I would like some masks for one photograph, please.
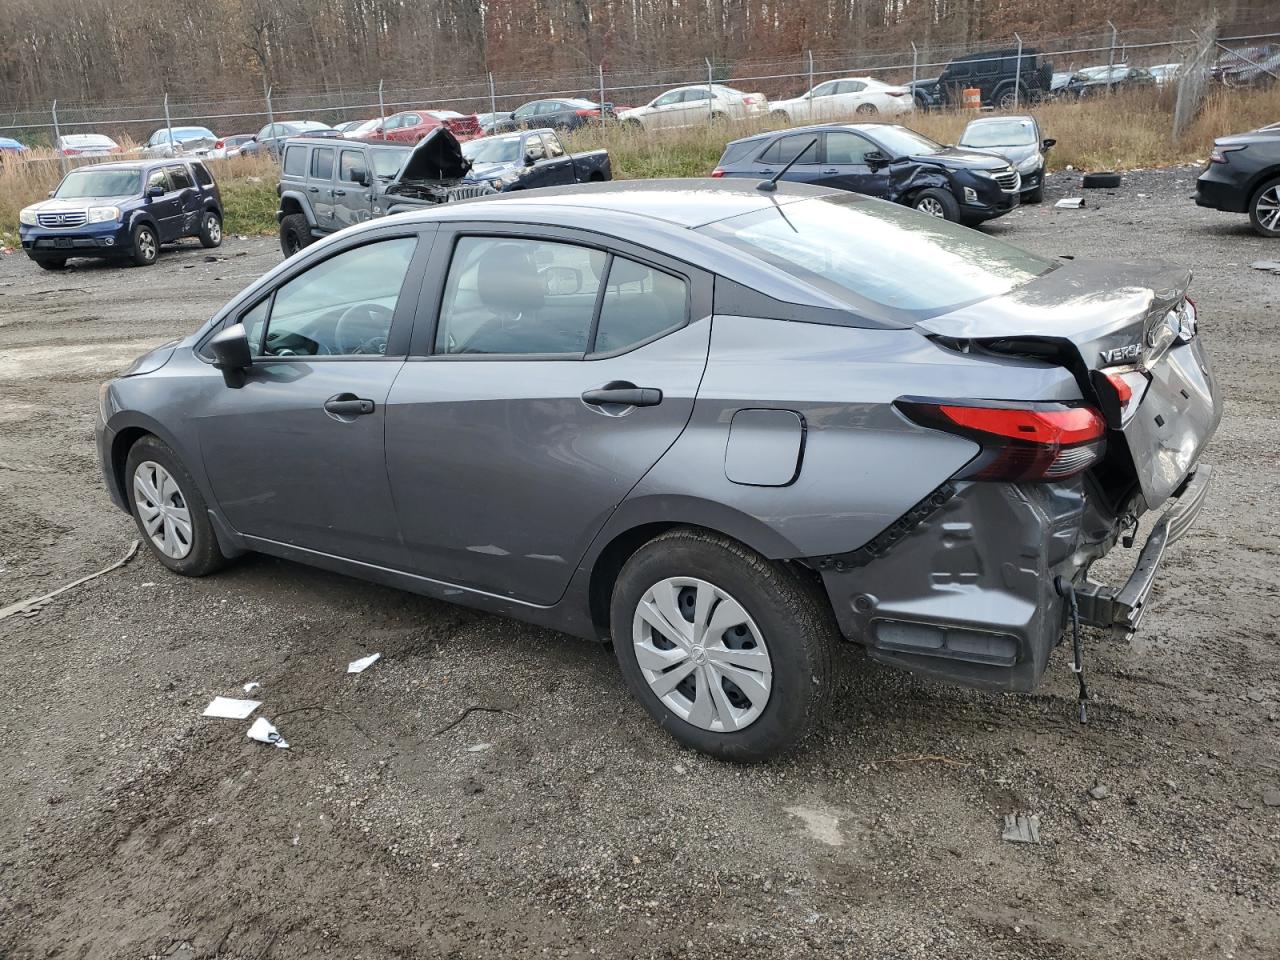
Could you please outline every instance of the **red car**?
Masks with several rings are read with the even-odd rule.
[[[424,109],[399,112],[387,118],[384,124],[373,131],[366,139],[410,143],[416,143],[437,127],[444,126],[461,142],[481,136],[482,132],[478,118],[474,115],[463,115],[453,111]]]

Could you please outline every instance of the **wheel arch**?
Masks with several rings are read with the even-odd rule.
[[[1246,191],[1245,212],[1250,211],[1259,192],[1264,185],[1273,180],[1280,178],[1280,164],[1275,164],[1254,175],[1250,180]]]
[[[301,214],[305,216],[310,227],[315,225],[314,215],[309,205],[300,194],[294,191],[287,191],[281,194],[279,213],[281,219],[288,215]]]

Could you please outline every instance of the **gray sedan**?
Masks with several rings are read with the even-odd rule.
[[[102,390],[97,442],[110,497],[133,516],[156,560],[180,575],[205,576],[246,550],[275,555],[612,643],[627,685],[657,722],[683,743],[725,758],[760,759],[791,745],[821,712],[841,644],[858,644],[879,661],[978,687],[1026,692],[1036,686],[1065,630],[1076,640],[1071,659],[1082,679],[1081,623],[1129,633],[1139,626],[1164,550],[1191,524],[1204,500],[1210,470],[1199,461],[1222,412],[1183,269],[1044,260],[987,236],[903,207],[840,191],[781,183],[773,193],[746,181],[687,180],[591,185],[450,204],[344,230],[291,257],[245,290],[194,334],[146,355]],[[1089,567],[1154,510],[1162,511],[1124,584],[1092,582]]]

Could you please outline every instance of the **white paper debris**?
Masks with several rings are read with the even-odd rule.
[[[1083,197],[1072,197],[1060,199],[1054,207],[1068,209],[1079,209],[1084,207],[1085,202]]]
[[[256,708],[260,706],[260,701],[230,698],[217,696],[209,703],[202,716],[242,720],[248,718]]]
[[[348,666],[347,673],[361,673],[375,662],[380,659],[381,653],[375,653],[365,657],[351,662]]]
[[[487,742],[481,742],[467,747],[467,752],[477,753],[486,751],[492,748],[492,744]]]
[[[243,689],[246,694],[251,693],[260,688],[261,684],[255,681],[246,683],[243,685]]]
[[[278,748],[288,748],[289,744],[282,738],[275,727],[265,717],[258,717],[247,731],[247,737],[263,743],[272,744]]]

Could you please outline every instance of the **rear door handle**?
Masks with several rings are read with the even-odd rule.
[[[838,169],[834,168],[829,168],[821,171],[822,174],[827,175],[833,175],[839,173]]]
[[[340,394],[324,402],[324,410],[331,415],[338,417],[353,417],[371,414],[375,412],[375,402],[369,399],[357,398],[350,394]]]
[[[333,190],[332,195],[336,197],[346,197],[346,190]]]
[[[643,388],[628,384],[618,384],[585,391],[581,397],[584,403],[594,406],[613,404],[631,406],[656,406],[662,402],[663,394],[659,388]]]

